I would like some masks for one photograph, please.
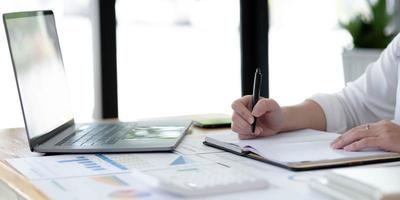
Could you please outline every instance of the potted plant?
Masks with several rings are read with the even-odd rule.
[[[354,80],[360,76],[365,70],[368,64],[378,59],[379,56],[383,49],[388,45],[395,35],[394,30],[390,31],[388,27],[393,18],[393,15],[388,13],[386,0],[378,0],[373,3],[369,0],[367,0],[368,6],[370,13],[369,15],[359,14],[346,23],[340,23],[351,35],[353,39],[353,48],[345,48],[342,55],[343,59],[343,65],[345,81],[346,83]]]

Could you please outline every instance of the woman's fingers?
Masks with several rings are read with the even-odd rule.
[[[352,129],[344,134],[338,138],[331,144],[332,148],[336,149],[340,149],[346,146],[364,138],[371,137],[375,137],[375,132],[374,134],[373,126],[370,125],[363,125]]]
[[[244,97],[239,99],[233,102],[231,106],[235,113],[236,113],[239,115],[250,124],[251,124],[254,122],[254,118],[247,106],[248,102],[251,99],[250,96],[246,96]]]
[[[342,139],[342,136],[337,137],[332,143],[331,141],[331,147],[334,147],[332,146],[338,142],[338,141]]]
[[[262,128],[257,126],[253,134],[251,127],[247,128],[243,128],[233,123],[232,124],[231,128],[234,132],[238,133],[240,138],[243,139],[253,138],[259,136],[262,132]]]
[[[271,99],[262,99],[258,101],[258,102],[254,107],[252,111],[252,115],[256,116],[254,117],[259,117],[263,115],[268,112],[272,111],[278,108],[279,108],[279,106],[276,101],[275,101]]]
[[[240,116],[238,113],[234,113],[232,116],[232,127],[235,126],[240,129],[245,130],[249,129],[251,128],[251,124]]]
[[[252,105],[252,96],[248,95],[241,98],[237,100],[232,103],[232,108],[234,112],[232,116],[232,125],[231,127],[234,132],[238,133],[241,139],[248,139],[253,138],[256,136],[268,136],[273,135],[277,133],[275,124],[273,122],[277,121],[271,120],[268,116],[270,111],[274,111],[280,108],[278,104],[274,100],[261,98],[258,102],[254,107],[254,109],[251,109]],[[255,130],[253,134],[252,130],[252,125],[256,119],[258,121]],[[274,118],[279,118],[280,114],[279,116]]]
[[[343,148],[344,150],[349,151],[358,151],[367,148],[381,148],[381,140],[377,137],[367,137],[365,138],[364,138],[348,145]]]

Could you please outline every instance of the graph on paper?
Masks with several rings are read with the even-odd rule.
[[[100,171],[105,170],[105,168],[96,162],[87,158],[88,157],[82,156],[77,156],[76,158],[67,160],[61,160],[56,162],[63,164],[71,163],[75,163],[79,165],[80,165],[86,169],[94,171]]]
[[[64,177],[74,177],[105,174],[122,172],[126,170],[123,166],[108,158],[102,155],[64,155],[60,156],[33,157],[7,160],[7,161],[20,172],[30,179],[34,180],[39,179],[46,179]]]
[[[200,157],[192,155],[182,155],[174,153],[139,153],[135,154],[108,154],[104,156],[127,168],[128,169],[145,170],[162,169],[177,166],[184,165],[201,164],[205,164],[210,163],[208,160],[200,158]]]

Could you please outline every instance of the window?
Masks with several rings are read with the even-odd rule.
[[[239,1],[225,0],[118,0],[116,4],[117,24],[117,38],[119,115],[122,120],[134,120],[139,118],[217,112],[231,113],[230,103],[240,96],[240,43],[239,24],[240,16]],[[329,2],[314,0],[297,1],[293,0],[269,0],[271,23],[269,39],[270,67],[270,96],[284,105],[297,103],[317,92],[336,92],[344,86],[341,58],[342,47],[351,41],[350,36],[338,26],[338,15],[349,12],[344,10],[353,6],[342,0]],[[73,106],[77,121],[91,121],[94,104],[93,81],[92,31],[90,17],[93,0],[67,0],[61,1],[39,0],[10,0],[0,2],[0,12],[41,9],[53,9],[56,14],[58,32],[72,96]],[[23,125],[19,102],[3,27],[0,25],[0,91],[2,95],[0,106],[0,128],[19,126]],[[360,9],[364,6],[356,4]]]
[[[340,90],[344,85],[341,55],[342,49],[345,45],[351,42],[350,36],[338,26],[338,1],[330,1],[308,0],[301,1],[289,0],[270,0],[271,23],[269,39],[270,43],[269,51],[270,57],[270,97],[275,99],[282,105],[287,105],[296,104],[316,93],[332,93]]]
[[[119,117],[123,120],[132,120],[140,118],[208,113],[231,113],[230,105],[232,101],[240,96],[240,64],[239,1],[223,0],[118,0],[116,4],[117,24],[118,82]]]

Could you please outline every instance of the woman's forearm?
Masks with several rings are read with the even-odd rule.
[[[326,129],[326,120],[325,115],[321,107],[317,103],[312,100],[307,100],[302,103],[297,105],[284,107],[282,109],[284,121],[284,124],[280,132],[295,130],[308,128],[313,129],[325,131]]]

